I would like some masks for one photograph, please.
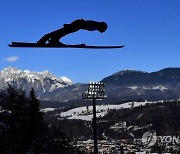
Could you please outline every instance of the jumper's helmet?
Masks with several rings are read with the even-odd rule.
[[[107,25],[105,22],[100,22],[98,29],[98,31],[102,33],[105,32],[108,26]]]

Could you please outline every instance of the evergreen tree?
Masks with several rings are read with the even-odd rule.
[[[0,153],[25,153],[31,149],[32,151],[33,144],[37,143],[44,134],[43,133],[46,128],[44,123],[43,122],[43,116],[39,108],[39,102],[33,89],[31,91],[29,97],[30,98],[26,97],[25,92],[19,89],[15,89],[15,88],[9,85],[8,88],[0,93],[0,105],[3,112],[0,113],[0,141],[1,145],[5,145],[4,146],[0,146]],[[45,140],[42,141],[45,142]]]
[[[39,108],[40,102],[37,97],[35,92],[33,88],[32,88],[29,95],[29,99],[28,103],[29,107],[29,124],[28,131],[30,135],[33,142],[32,143],[32,148],[33,152],[37,153],[48,152],[52,151],[52,148],[53,144],[51,140],[48,135],[48,129],[46,124],[43,120],[43,115]]]
[[[12,153],[12,154],[16,153],[19,154],[30,153],[34,154],[47,153],[62,154],[60,153],[67,154],[71,154],[76,153],[73,148],[69,145],[69,141],[67,139],[65,135],[60,135],[60,137],[53,137],[49,131],[47,126],[43,119],[43,115],[39,107],[40,103],[33,88],[30,92],[29,97],[26,96],[24,91],[20,89],[16,89],[9,85],[7,89],[3,91],[0,91],[0,110],[1,108],[0,117],[0,153],[4,154]]]
[[[24,134],[26,134],[26,132],[25,128],[27,124],[27,99],[25,95],[25,92],[21,90],[17,90],[11,86],[9,84],[8,87],[5,91],[1,92],[0,99],[0,103],[2,111],[0,117],[0,122],[5,126],[6,130],[7,131],[3,132],[3,136],[1,139],[1,140],[5,140],[7,144],[3,147],[0,150],[5,150],[8,154],[8,152],[13,151],[19,153],[23,153],[25,150],[27,146],[25,141]]]
[[[35,92],[33,88],[32,88],[29,95],[29,102],[30,110],[32,113],[33,114],[39,113],[40,112],[39,105],[40,104],[39,100],[38,100]]]
[[[35,92],[33,88],[32,89],[30,92],[28,106],[29,104],[29,114],[30,118],[29,116],[30,127],[32,135],[32,136],[37,137],[39,135],[40,135],[41,130],[42,132],[43,122],[43,115],[41,111],[40,113],[39,104],[40,104],[39,100],[38,100]]]

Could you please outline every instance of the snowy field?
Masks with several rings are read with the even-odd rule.
[[[56,108],[44,108],[46,109],[41,109],[42,112],[47,113],[45,112],[50,112],[56,110]]]
[[[93,110],[92,112],[93,108],[92,106],[87,106],[89,107],[83,106],[85,107],[80,107],[69,110],[65,112],[60,113],[60,116],[64,118],[71,119],[79,119],[88,121],[92,120],[93,114],[92,116]],[[106,114],[107,114],[108,111],[115,109],[122,109],[136,107],[140,106],[144,106],[146,104],[157,103],[155,102],[149,102],[145,101],[147,102],[130,102],[118,105],[97,105],[96,108],[96,113],[97,111],[96,116],[98,117],[102,117]]]

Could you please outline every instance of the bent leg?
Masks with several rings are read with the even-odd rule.
[[[60,39],[65,36],[69,34],[77,31],[81,29],[83,20],[77,20],[72,23],[68,25],[65,24],[63,28],[57,30],[44,35],[39,41],[36,42],[39,44],[45,44],[49,43],[50,44],[61,44],[63,43],[59,42]]]
[[[45,34],[41,39],[36,42],[39,44],[46,44],[51,37],[50,34]]]
[[[61,29],[54,31],[44,35],[41,39],[36,42],[39,44],[49,44],[47,43],[52,44],[58,44],[62,42],[59,42],[60,38],[64,35],[63,32],[63,30]]]

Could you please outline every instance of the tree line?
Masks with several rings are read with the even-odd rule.
[[[6,89],[0,91],[0,153],[4,154],[8,153],[13,154],[26,154],[24,153],[37,154],[44,153],[65,154],[78,153],[78,150],[74,149],[69,143],[69,141],[66,136],[63,132],[59,132],[59,137],[52,135],[55,133],[51,130],[50,130],[47,124],[43,118],[43,114],[40,110],[39,105],[40,103],[33,88],[29,93],[29,96],[26,96],[25,91],[21,90],[22,89],[17,89],[9,85]]]

